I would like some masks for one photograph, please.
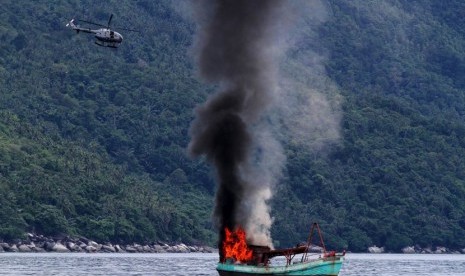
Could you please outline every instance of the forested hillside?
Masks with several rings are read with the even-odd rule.
[[[214,88],[198,80],[192,46],[196,26],[185,14],[185,2],[155,1],[58,1],[20,1],[3,0],[0,10],[0,239],[15,239],[31,231],[47,235],[82,235],[99,241],[138,242],[159,240],[214,244],[217,236],[211,218],[215,185],[212,170],[203,159],[188,158],[189,127],[194,117],[193,108],[204,101]],[[290,132],[280,133],[287,160],[283,175],[271,203],[274,220],[272,235],[276,246],[287,246],[305,240],[311,221],[320,221],[328,246],[361,251],[374,244],[395,251],[407,245],[465,247],[465,77],[465,5],[460,1],[355,0],[333,1],[323,1],[324,14],[315,25],[315,13],[300,23],[299,40],[290,47],[282,62],[282,68],[289,81],[299,79],[302,85],[312,86],[314,75],[306,76],[310,55],[318,55],[326,77],[337,89],[341,112],[339,140],[320,147],[297,142]],[[112,12],[114,27],[140,29],[141,33],[123,32],[124,40],[118,50],[96,46],[91,35],[74,32],[64,26],[71,18],[78,18],[105,23]]]
[[[24,3],[5,1],[0,8],[1,64],[1,169],[0,179],[2,194],[0,235],[5,238],[16,237],[25,231],[34,231],[48,235],[64,233],[87,236],[99,240],[112,240],[124,242],[160,240],[209,243],[214,240],[210,217],[212,186],[207,167],[198,161],[192,161],[184,153],[189,138],[187,132],[195,104],[202,100],[202,91],[192,72],[192,65],[187,52],[192,39],[192,27],[185,23],[167,2],[153,1],[98,3],[94,1],[63,1],[58,4],[47,1]],[[117,50],[95,46],[92,35],[78,34],[64,26],[73,17],[106,23],[111,13],[115,13],[112,25],[141,30],[140,33],[124,33],[123,47]]]
[[[322,47],[330,51],[330,57],[326,64],[327,73],[338,85],[344,97],[342,126],[343,144],[327,158],[314,158],[311,153],[306,153],[296,150],[288,163],[291,192],[296,198],[295,210],[305,210],[306,214],[316,214],[328,224],[323,226],[342,240],[337,241],[354,250],[362,250],[371,244],[383,245],[390,250],[399,250],[407,244],[425,246],[444,244],[453,247],[461,247],[465,245],[462,238],[465,227],[464,136],[465,132],[464,115],[465,97],[464,68],[465,48],[464,25],[460,15],[464,7],[463,2],[420,1],[330,1],[332,18],[320,28]]]

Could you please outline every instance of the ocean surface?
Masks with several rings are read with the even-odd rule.
[[[96,254],[78,253],[0,253],[0,275],[83,275],[169,275],[173,276],[180,275],[218,275],[215,269],[218,254],[114,254],[100,253]],[[340,276],[396,276],[400,275],[413,276],[443,276],[447,275],[458,276],[465,276],[465,255],[415,255],[393,254],[352,254],[348,253]]]

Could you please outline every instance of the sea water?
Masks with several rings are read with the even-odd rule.
[[[179,254],[141,254],[99,253],[95,254],[81,253],[0,253],[0,275],[57,275],[61,276],[70,275],[175,275],[218,275],[215,269],[218,258],[218,254],[203,254],[199,253]],[[348,253],[339,276],[396,276],[400,275],[411,276],[443,276],[447,275],[458,276],[465,276],[465,255],[417,255],[395,254],[354,254]]]

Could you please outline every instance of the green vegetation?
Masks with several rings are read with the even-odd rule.
[[[190,74],[192,66],[186,50],[191,40],[192,28],[176,14],[168,3],[147,1],[105,4],[87,1],[51,4],[45,0],[23,4],[7,0],[0,9],[1,19],[0,89],[2,96],[0,103],[0,187],[1,193],[0,222],[0,236],[6,239],[20,237],[26,230],[48,235],[66,234],[87,236],[99,241],[138,242],[158,240],[213,244],[215,236],[210,217],[212,207],[211,196],[213,183],[208,174],[208,167],[199,161],[192,161],[184,154],[188,139],[187,132],[195,103],[202,101],[200,86]],[[64,26],[76,14],[97,21],[107,22],[110,11],[115,13],[114,25],[129,24],[145,32],[141,34],[125,34],[124,48],[116,50],[101,48],[93,44],[93,36],[77,35]]]
[[[0,10],[0,239],[15,239],[30,231],[48,235],[82,235],[99,241],[138,242],[160,240],[215,244],[216,236],[211,217],[215,184],[210,167],[201,159],[191,160],[186,153],[194,106],[204,101],[211,88],[197,80],[194,62],[189,50],[195,27],[168,1],[62,1],[55,3],[43,0],[24,2],[3,0]],[[309,50],[329,55],[325,62],[327,74],[338,86],[343,98],[342,141],[325,154],[288,142],[285,146],[287,161],[284,177],[272,202],[275,222],[271,233],[278,246],[288,246],[304,240],[312,220],[320,221],[328,245],[360,252],[374,244],[395,251],[407,245],[465,247],[465,87],[465,21],[461,12],[465,8],[461,1],[356,1],[328,1],[329,18],[318,27],[318,43],[308,38],[293,49],[288,62],[300,63]],[[63,26],[74,16],[105,23],[110,13],[114,13],[113,25],[141,29],[142,33],[123,33],[125,40],[118,50],[94,46],[92,36],[74,33]]]

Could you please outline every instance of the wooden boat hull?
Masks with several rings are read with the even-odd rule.
[[[344,257],[340,256],[335,257],[321,258],[312,261],[284,266],[260,266],[237,264],[218,263],[217,270],[221,276],[255,276],[260,275],[262,276],[293,275],[322,276],[337,276],[342,266]]]

